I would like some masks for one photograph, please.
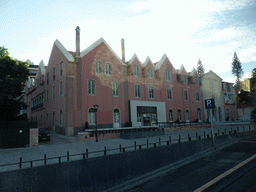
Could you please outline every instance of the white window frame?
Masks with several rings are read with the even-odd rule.
[[[172,100],[172,89],[171,88],[167,88],[167,98],[168,100]]]
[[[112,64],[110,63],[106,63],[105,66],[105,74],[107,77],[111,77],[112,75]]]
[[[55,81],[56,77],[56,68],[54,66],[53,71],[53,83]]]
[[[187,76],[186,75],[182,75],[183,83],[186,84],[187,84]]]
[[[171,74],[170,70],[166,69],[165,73],[166,72],[165,74],[166,76],[166,81],[171,81]]]
[[[197,116],[198,122],[201,122],[202,120],[202,112],[201,108],[197,108]]]
[[[140,77],[140,70],[139,66],[135,65],[134,66],[134,74],[136,77]]]
[[[93,111],[93,108],[90,108],[88,111],[88,124],[91,125],[96,125],[96,112],[93,112],[89,110],[92,109]]]
[[[87,90],[88,95],[90,95],[95,96],[96,94],[96,81],[92,79],[88,79],[87,87],[88,85]]]
[[[190,113],[188,109],[185,111],[186,121],[186,122],[190,122]]]
[[[196,101],[199,102],[200,100],[200,93],[198,92],[196,92]]]
[[[113,82],[112,85],[112,96],[115,97],[119,97],[119,91],[120,93],[119,88],[119,83],[117,82]]]
[[[154,99],[155,97],[154,87],[153,86],[149,86],[148,89],[149,95],[149,99]]]
[[[148,77],[149,79],[153,79],[153,69],[152,68],[148,68]]]
[[[182,121],[182,113],[180,109],[179,108],[177,114],[178,112],[178,118],[181,123]]]
[[[189,99],[188,94],[188,90],[184,90],[183,93],[184,91],[184,101],[188,101]],[[186,94],[185,95],[185,93],[186,93]]]
[[[134,88],[135,96],[135,98],[141,98],[141,86],[137,84],[136,84]]]
[[[102,63],[101,61],[96,61],[95,64],[95,74],[98,75],[102,75],[103,72]]]
[[[173,122],[174,120],[173,110],[171,108],[169,111],[169,122]]]
[[[52,94],[52,99],[55,100],[55,94],[56,96],[55,89],[56,89],[54,85],[53,87],[52,91],[53,89]]]
[[[63,82],[60,82],[59,85],[59,96],[61,97],[63,94]]]
[[[60,76],[64,75],[63,74],[63,60],[60,64]]]

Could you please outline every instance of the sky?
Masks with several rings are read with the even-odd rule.
[[[142,64],[148,55],[153,63],[159,61],[165,53],[174,67],[179,70],[182,64],[188,73],[195,67],[196,69],[199,57],[207,73],[210,69],[225,81],[235,83],[235,78],[231,71],[231,64],[235,51],[242,64],[243,78],[250,78],[252,69],[256,67],[256,0],[137,0],[32,0],[0,0],[0,46],[7,48],[12,58],[24,61],[28,59],[38,65],[42,59],[47,66],[54,41],[58,39],[67,50],[75,52],[75,27],[80,26],[80,51],[84,50],[100,38],[103,37],[117,55],[121,58],[121,38],[125,39],[125,51],[126,61],[130,60],[135,52]]]

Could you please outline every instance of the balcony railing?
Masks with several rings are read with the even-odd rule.
[[[42,103],[40,104],[39,104],[31,108],[31,111],[34,111],[40,109],[44,107],[44,104]]]

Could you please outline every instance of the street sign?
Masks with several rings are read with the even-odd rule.
[[[205,108],[207,109],[211,109],[215,108],[215,100],[213,99],[206,99],[205,102]]]

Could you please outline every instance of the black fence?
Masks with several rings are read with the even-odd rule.
[[[206,128],[211,126],[211,124],[207,122],[159,122],[157,123],[153,123],[153,125],[155,125],[159,127],[159,128],[170,127],[175,127],[173,128],[177,127],[176,128],[183,126],[196,127],[202,127],[204,126]]]
[[[49,158],[48,159],[45,153],[43,159],[32,160],[30,161],[23,161],[21,156],[20,158],[20,162],[16,163],[0,165],[0,168],[6,166],[18,165],[19,166],[15,168],[17,169],[23,167],[23,164],[29,164],[29,167],[33,167],[34,162],[43,162],[43,166],[47,164],[47,161],[55,159],[55,163],[59,163],[63,162],[70,161],[71,157],[79,157],[79,159],[92,158],[96,156],[89,156],[98,153],[102,154],[98,156],[106,156],[109,152],[118,150],[120,154],[121,153],[125,153],[127,151],[132,151],[128,149],[138,150],[147,149],[147,148],[161,146],[166,145],[170,145],[175,142],[176,143],[180,143],[185,140],[185,142],[190,141],[192,141],[192,139],[197,140],[203,139],[210,138],[213,136],[211,131],[207,134],[205,130],[204,132],[205,133],[201,135],[196,132],[196,136],[192,137],[188,133],[187,137],[182,137],[179,135],[178,139],[172,139],[170,135],[168,139],[169,140],[161,140],[160,136],[157,142],[151,142],[147,139],[145,144],[138,145],[135,140],[133,146],[123,147],[120,143],[118,148],[108,149],[107,150],[106,145],[103,150],[89,152],[88,148],[84,153],[75,154],[71,155],[70,154],[68,150],[66,156],[61,156]],[[223,132],[222,132],[218,129],[217,133],[215,133],[215,136],[225,135],[234,133],[245,132],[245,128],[243,125],[243,129],[239,129],[239,127],[233,128],[232,127],[228,130],[225,128]],[[256,125],[249,125],[249,131],[254,130],[256,130]]]

